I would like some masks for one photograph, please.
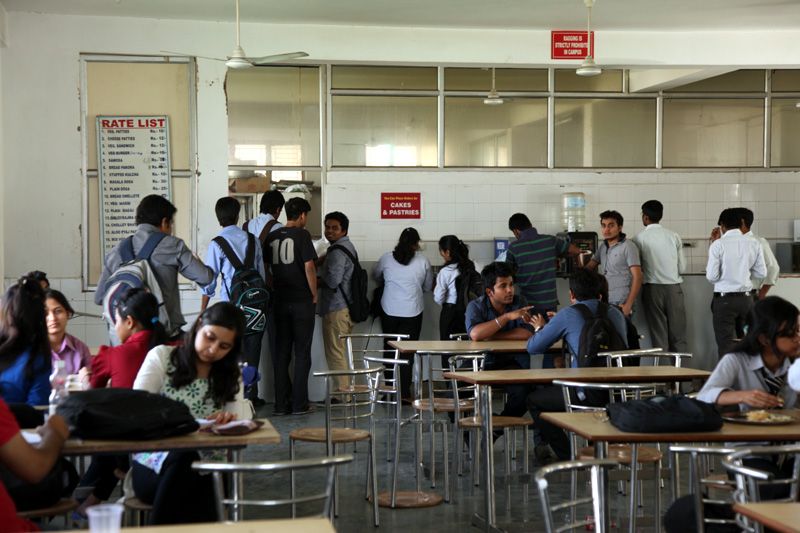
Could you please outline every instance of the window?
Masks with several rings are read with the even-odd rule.
[[[737,70],[732,72],[713,77],[670,89],[665,92],[715,92],[719,93],[726,92],[765,92],[765,70]]]
[[[379,90],[437,90],[437,69],[433,67],[387,67],[365,66],[332,66],[332,76],[331,85],[332,89]]]
[[[800,136],[800,98],[776,98],[772,100],[771,117],[771,145],[770,149],[771,159],[771,166],[776,167],[800,166],[800,151],[797,147]]]
[[[557,69],[554,71],[555,79],[555,90],[558,92],[621,92],[623,88],[623,70],[603,69],[601,74],[596,76],[578,76],[573,69]]]
[[[544,92],[548,90],[548,71],[544,69],[519,69],[495,68],[495,85],[497,91],[531,91]],[[491,88],[491,68],[444,68],[444,90],[449,91],[483,91],[488,92]]]

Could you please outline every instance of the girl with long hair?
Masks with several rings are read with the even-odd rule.
[[[434,291],[434,301],[442,307],[440,315],[439,326],[440,340],[449,340],[451,334],[466,333],[465,314],[467,302],[459,300],[458,290],[463,283],[469,283],[470,279],[476,277],[472,275],[475,271],[475,264],[469,257],[469,247],[455,235],[445,235],[439,239],[439,253],[445,262],[437,276]]]

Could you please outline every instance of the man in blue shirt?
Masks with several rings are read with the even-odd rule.
[[[531,328],[525,322],[529,309],[523,297],[515,294],[514,280],[510,264],[503,262],[495,262],[486,266],[481,273],[485,294],[469,303],[465,317],[466,327],[470,337],[473,341],[490,340],[525,340],[531,336]],[[530,356],[526,353],[518,354],[488,355],[483,364],[486,370],[519,369],[530,367]],[[522,416],[525,412],[525,399],[529,388],[525,385],[514,385],[505,387],[508,399],[501,416]]]
[[[249,241],[255,249],[254,260],[254,266],[263,279],[265,276],[264,263],[262,253],[262,248],[256,238],[250,239],[249,233],[237,226],[241,204],[234,197],[223,197],[218,200],[215,206],[215,211],[218,221],[223,229],[218,235],[226,240],[241,262],[245,261]],[[231,282],[235,273],[234,268],[219,245],[212,240],[209,245],[205,260],[206,265],[213,271],[212,281],[202,289],[201,312],[205,310],[211,297],[215,295],[218,275],[222,275],[222,286],[220,292],[220,301],[230,301]],[[262,333],[254,333],[243,336],[242,342],[243,360],[258,371],[260,364]],[[247,393],[247,397],[257,406],[263,405],[265,401],[259,398],[256,384]]]
[[[562,338],[568,352],[568,366],[574,368],[578,366],[577,354],[580,348],[580,339],[585,321],[580,311],[574,308],[576,304],[584,304],[592,313],[596,313],[604,290],[604,278],[596,272],[584,269],[578,269],[570,280],[570,298],[572,305],[560,311],[551,318],[549,322],[540,314],[531,318],[529,323],[534,329],[534,334],[528,341],[527,350],[529,354],[542,354],[555,342]],[[541,412],[557,412],[566,410],[562,389],[558,386],[549,385],[534,388],[527,396],[527,405],[533,418],[535,427],[539,428],[544,442],[550,445],[558,460],[566,460],[570,458],[570,445],[566,434],[559,428],[540,419]],[[608,317],[623,340],[627,339],[627,328],[625,318],[621,311],[613,306],[608,306]],[[586,390],[580,401],[587,405],[604,405],[608,400],[607,395],[599,391]]]

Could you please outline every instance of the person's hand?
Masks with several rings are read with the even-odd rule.
[[[721,228],[718,226],[712,229],[710,236],[710,241],[712,242],[720,238],[721,238],[722,235]]]
[[[504,313],[509,322],[523,318],[522,319],[527,321],[530,316],[528,312],[533,306],[525,306],[527,307],[522,307],[518,309]]]
[[[541,314],[537,314],[530,317],[526,322],[530,325],[537,331],[541,329],[545,325],[547,321],[545,317]]]
[[[632,309],[633,305],[632,303],[630,304],[626,302],[622,304],[620,308],[625,317],[630,317],[632,313]]]
[[[546,314],[546,316],[548,319],[552,319],[556,314],[556,312],[554,311],[547,311]]]
[[[232,421],[236,419],[235,413],[221,411],[212,414],[207,417],[208,420],[213,421],[214,424],[222,425]]]
[[[79,370],[78,375],[81,386],[85,390],[89,389],[90,380],[91,374],[91,370],[87,367],[84,366]]]
[[[752,407],[766,409],[783,407],[783,399],[762,390],[755,389],[740,392],[740,403],[744,403]]]
[[[36,428],[36,432],[40,434],[44,439],[49,434],[53,434],[59,437],[63,441],[67,440],[70,432],[67,424],[64,418],[59,415],[55,414],[49,416],[45,424]]]

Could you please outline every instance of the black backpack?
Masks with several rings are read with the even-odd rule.
[[[707,403],[681,395],[674,395],[669,397],[659,396],[643,400],[631,400],[619,403],[611,403],[607,407],[610,423],[622,431],[645,433],[673,432],[714,431],[722,427],[723,421],[715,405]]]
[[[84,391],[67,396],[57,409],[57,413],[66,419],[73,436],[88,439],[127,440],[150,440],[189,433],[197,430],[199,426],[186,405],[178,401],[145,391],[117,388],[101,388]]]
[[[579,367],[603,367],[607,364],[604,358],[597,357],[598,352],[626,350],[627,345],[614,326],[613,322],[608,317],[608,304],[599,301],[596,315],[584,304],[576,304],[572,306],[580,312],[584,320],[584,324],[581,331],[578,353],[576,354]]]
[[[483,294],[483,285],[481,276],[476,270],[472,269],[457,276],[455,283],[456,291],[456,308],[461,312],[465,312],[468,305],[471,301],[479,297]]]
[[[270,295],[264,279],[255,267],[255,237],[248,232],[248,243],[244,263],[240,260],[226,239],[220,236],[214,238],[213,241],[219,246],[234,269],[234,274],[229,283],[228,292],[229,301],[243,311],[246,319],[245,335],[263,333],[266,326]]]
[[[370,315],[370,303],[368,297],[368,284],[369,280],[367,271],[362,268],[357,258],[348,250],[343,246],[334,244],[329,248],[328,253],[334,250],[340,250],[346,255],[353,265],[353,271],[351,279],[350,294],[347,294],[342,290],[341,283],[337,288],[341,293],[347,303],[351,320],[356,323],[366,321]]]

